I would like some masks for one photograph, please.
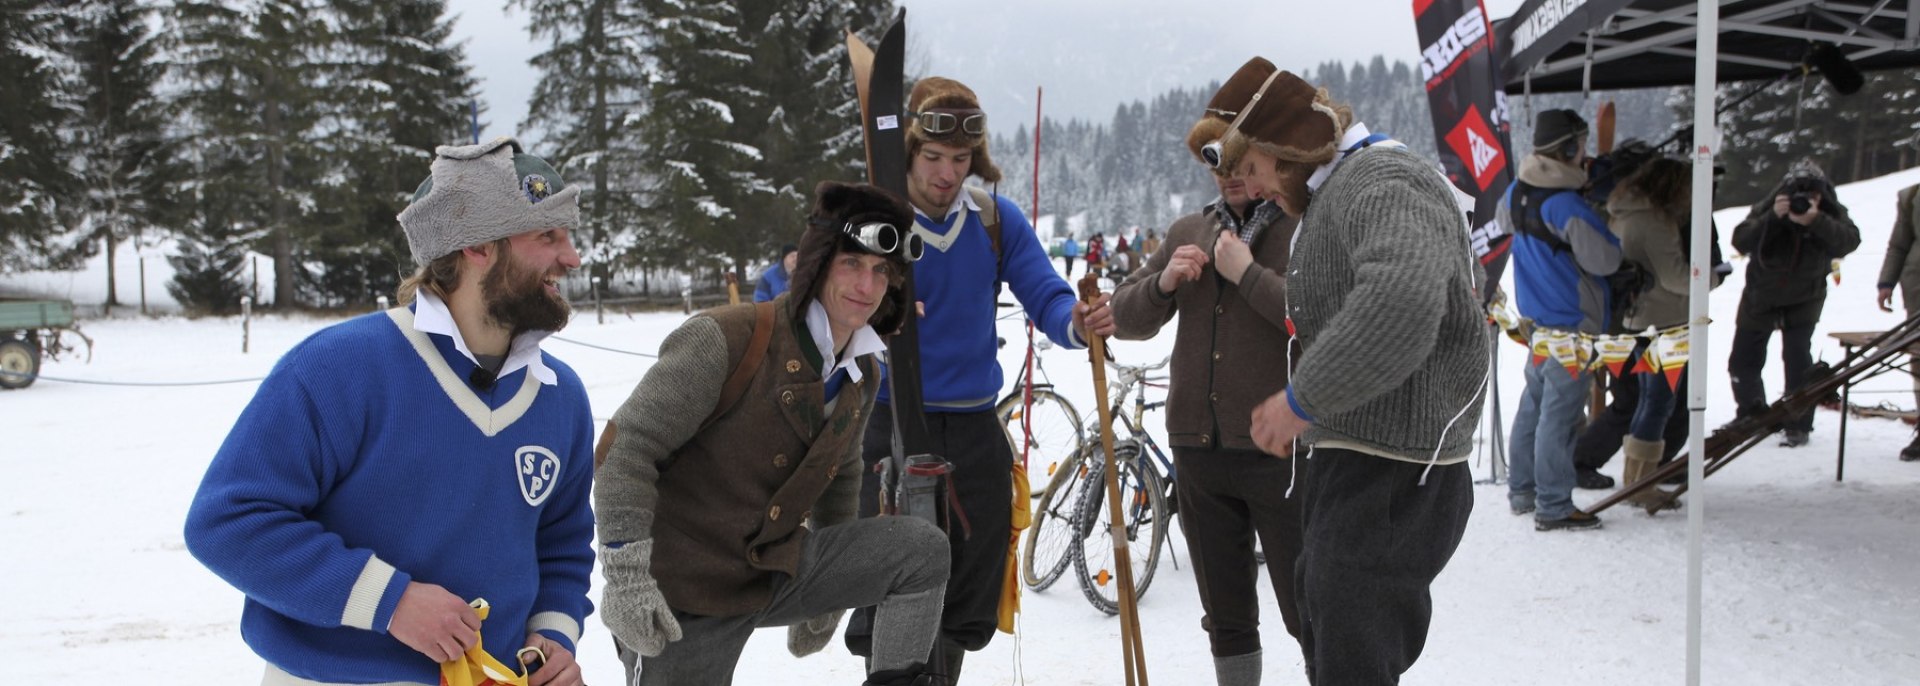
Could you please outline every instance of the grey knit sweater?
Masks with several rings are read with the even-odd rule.
[[[1466,458],[1481,413],[1479,392],[1488,369],[1488,339],[1476,286],[1481,276],[1453,192],[1428,164],[1403,149],[1375,145],[1346,158],[1314,196],[1298,230],[1289,273],[1289,312],[1304,350],[1291,377],[1294,399],[1315,422],[1304,438],[1310,445],[1331,442],[1361,446],[1366,452],[1425,462],[1437,455],[1441,464]]]

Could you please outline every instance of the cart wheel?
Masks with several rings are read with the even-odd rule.
[[[20,389],[31,385],[37,377],[40,365],[40,351],[37,345],[28,340],[16,339],[0,340],[0,388],[9,389]]]

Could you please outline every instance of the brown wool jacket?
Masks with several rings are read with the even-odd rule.
[[[653,539],[651,572],[671,608],[707,616],[736,616],[762,609],[770,599],[774,572],[794,574],[808,526],[817,529],[853,519],[861,475],[860,440],[879,387],[873,357],[860,360],[863,382],[844,384],[830,413],[826,410],[819,359],[803,344],[785,294],[776,299],[772,339],[757,375],[731,410],[703,429],[700,425],[717,403],[723,382],[746,348],[754,318],[753,304],[720,307],[688,320],[662,343],[660,358],[612,420],[616,428],[608,459],[596,475],[595,508],[603,545]]]
[[[1169,442],[1175,447],[1259,450],[1250,437],[1250,419],[1253,408],[1288,384],[1285,296],[1289,244],[1299,219],[1281,216],[1259,234],[1251,247],[1254,259],[1237,286],[1218,275],[1211,261],[1201,278],[1181,284],[1169,298],[1158,289],[1158,278],[1180,245],[1196,245],[1211,257],[1219,225],[1211,214],[1192,214],[1175,221],[1150,259],[1119,286],[1111,299],[1119,339],[1142,340],[1154,337],[1176,312],[1180,314],[1173,351],[1166,417]]]

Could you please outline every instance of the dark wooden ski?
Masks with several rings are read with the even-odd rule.
[[[917,317],[908,316],[899,332],[888,341],[888,376],[893,417],[893,457],[882,469],[882,511],[925,517],[946,528],[944,500],[936,487],[949,468],[944,459],[933,454],[931,437],[925,421]],[[847,44],[860,104],[869,182],[907,198],[904,102],[905,10],[901,9],[875,51],[849,31]],[[908,271],[902,287],[907,303],[916,302],[912,269]]]

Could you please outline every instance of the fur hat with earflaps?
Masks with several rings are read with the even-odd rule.
[[[416,265],[424,266],[443,255],[530,231],[557,228],[573,229],[578,223],[577,187],[567,185],[556,170],[541,158],[526,154],[514,138],[502,137],[478,145],[440,146],[436,150],[429,177],[418,186],[409,205],[397,215]]]
[[[834,255],[842,251],[880,254],[846,233],[846,227],[875,222],[890,224],[903,236],[911,229],[914,219],[913,211],[904,199],[879,187],[864,183],[851,184],[823,180],[814,191],[815,203],[807,218],[807,226],[799,242],[795,268],[791,278],[789,304],[796,319],[804,320],[807,306],[832,267]],[[897,332],[910,308],[901,289],[906,272],[913,265],[897,250],[883,255],[895,264],[894,278],[890,279],[886,298],[867,322],[883,337]]]
[[[1186,142],[1191,154],[1203,164],[1208,163],[1202,152],[1204,146],[1221,140],[1226,134],[1231,124],[1250,98],[1254,91],[1229,89],[1224,86],[1210,98],[1200,118],[1189,131]],[[1258,73],[1258,78],[1264,80],[1267,75],[1277,71],[1277,67],[1264,58],[1255,56],[1240,71],[1253,70]]]
[[[1003,175],[990,159],[985,123],[986,119],[975,93],[962,83],[945,77],[925,77],[916,82],[908,100],[908,126],[905,137],[909,159],[917,155],[924,143],[931,142],[970,148],[972,153],[970,173],[989,183],[998,183]],[[950,129],[937,133],[926,129],[924,123],[934,112],[952,117],[936,117],[952,124]],[[979,133],[968,133],[966,123],[969,117],[978,116],[976,129]]]
[[[1258,149],[1280,160],[1318,165],[1334,160],[1340,136],[1351,123],[1351,114],[1333,103],[1324,89],[1317,89],[1293,73],[1277,69],[1269,60],[1255,56],[1237,70],[1211,99],[1208,110],[1235,113],[1219,139],[1221,150],[1219,170],[1234,169],[1248,149]],[[1193,145],[1197,131],[1189,134],[1189,145]]]

